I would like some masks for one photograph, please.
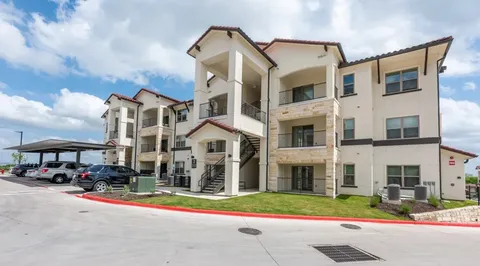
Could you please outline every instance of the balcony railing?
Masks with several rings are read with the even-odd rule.
[[[226,106],[222,107],[214,107],[213,103],[207,102],[209,103],[206,103],[200,104],[199,111],[199,117],[200,119],[218,116],[227,114],[227,108]]]
[[[263,123],[266,123],[266,113],[262,111],[262,110],[254,106],[247,103],[243,103],[241,107],[241,112],[242,114],[250,117]]]
[[[214,153],[225,152],[226,150],[226,145],[225,141],[220,142],[220,141],[218,142],[209,142],[207,146],[207,153]]]
[[[151,118],[145,119],[141,122],[143,122],[142,125],[143,128],[154,126],[158,125],[157,124],[157,120],[158,121],[156,117]]]
[[[307,101],[315,99],[324,98],[326,97],[326,83],[320,83],[318,84],[314,84],[310,87],[305,86],[301,88],[283,91],[279,92],[279,105],[283,105],[293,103]]]
[[[295,134],[290,133],[286,134],[278,134],[278,147],[281,148],[305,147],[326,146],[326,131],[309,131]]]
[[[167,153],[168,151],[168,146],[162,146],[160,151],[163,153]]]
[[[147,152],[154,152],[156,149],[156,145],[154,144],[141,144],[141,151],[142,153]]]
[[[109,134],[109,139],[117,139],[118,137],[118,131],[110,131]]]

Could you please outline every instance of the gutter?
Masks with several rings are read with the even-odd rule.
[[[439,77],[441,65],[439,67],[439,63],[441,60],[442,64],[441,62],[442,65],[446,55],[446,54],[441,58],[436,61],[437,66],[436,71],[437,69],[436,77],[437,75],[437,111],[438,121],[437,119],[438,125],[438,135],[440,140],[439,147],[439,152],[438,156],[439,164],[439,176],[440,196],[440,201],[443,197],[442,184],[442,173],[441,152],[441,145],[442,141],[441,134],[441,130],[440,125],[441,127],[440,104],[440,92]]]
[[[136,124],[135,137],[134,154],[134,166],[133,168],[136,172],[137,160],[137,150],[138,134],[139,116],[139,110],[140,104],[137,105]]]
[[[270,110],[270,76],[271,78],[270,70],[275,66],[273,66],[268,69],[268,74],[267,93],[267,117],[266,121],[267,125],[267,129],[266,148],[266,187],[266,191],[269,191],[268,187],[269,179],[269,148],[270,124],[270,118],[269,114]]]
[[[172,107],[174,106],[170,106],[170,109],[173,111],[174,115],[174,123],[173,138],[172,140],[173,144],[172,149],[173,153],[172,158],[173,165],[175,165],[175,161],[176,145],[176,129],[177,121],[176,110]],[[172,175],[174,175],[173,169],[172,169]]]

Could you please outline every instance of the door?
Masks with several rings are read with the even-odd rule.
[[[120,169],[119,168],[121,167],[117,166],[109,166],[107,170],[106,171],[109,181],[113,188],[113,186],[115,186],[117,187],[122,185],[122,179],[123,177],[121,173],[119,173]]]
[[[65,171],[64,169],[66,175],[68,179],[72,179],[74,173],[76,169],[77,168],[75,163],[67,163],[65,167]]]
[[[130,182],[130,177],[132,177],[136,175],[136,173],[134,170],[127,167],[119,167],[120,176],[122,184],[129,184]]]
[[[292,190],[309,191],[313,191],[313,166],[293,166],[292,169]]]
[[[292,147],[308,147],[313,146],[313,125],[308,125],[306,126],[297,126],[292,128]]]
[[[167,164],[165,163],[161,163],[160,168],[160,177],[161,179],[164,173],[166,176],[167,172]]]

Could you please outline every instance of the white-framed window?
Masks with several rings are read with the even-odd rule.
[[[343,76],[343,95],[347,95],[355,93],[354,92],[354,83],[355,77],[353,73],[352,74],[348,74]]]
[[[406,117],[390,118],[386,119],[386,135],[387,139],[413,138],[419,137],[419,116],[410,116]]]
[[[182,109],[177,111],[177,122],[182,122],[187,121],[187,117],[188,111],[187,109]]]
[[[186,136],[184,135],[178,135],[180,136],[176,136],[176,148],[178,148],[185,147],[186,145]]]
[[[355,119],[353,118],[349,118],[351,119],[344,119],[343,129],[344,133],[343,139],[347,140],[348,139],[354,139],[355,137]]]
[[[355,186],[355,165],[351,164],[344,164],[343,179],[343,185],[348,186]]]
[[[175,174],[184,174],[185,172],[185,162],[183,161],[176,161],[175,164]]]
[[[391,165],[387,167],[387,185],[393,184],[397,184],[403,187],[408,188],[412,188],[416,185],[420,184],[420,165]]]
[[[405,70],[388,73],[385,76],[386,90],[386,94],[400,92],[405,91],[414,90],[418,88],[418,68],[413,68],[411,69]]]

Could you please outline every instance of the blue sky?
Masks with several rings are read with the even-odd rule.
[[[349,61],[402,48],[451,35],[455,38],[446,62],[448,69],[441,77],[442,117],[444,144],[480,154],[480,76],[480,19],[476,12],[480,7],[476,1],[464,1],[461,6],[446,0],[417,2],[412,0],[371,1],[331,0],[224,1],[218,0],[193,1],[111,0],[17,0],[0,0],[0,148],[18,144],[19,137],[15,130],[24,130],[24,142],[53,138],[61,138],[101,142],[103,138],[100,116],[105,107],[102,102],[113,92],[132,96],[143,86],[180,99],[193,98],[193,84],[194,60],[184,52],[210,25],[240,26],[254,40],[267,41],[276,37],[331,41],[341,41]],[[84,161],[97,162],[100,158],[98,153],[85,154]],[[11,160],[9,151],[0,151],[0,162],[7,162]],[[466,167],[470,173],[479,162],[475,160]],[[31,156],[33,162],[37,157]]]

